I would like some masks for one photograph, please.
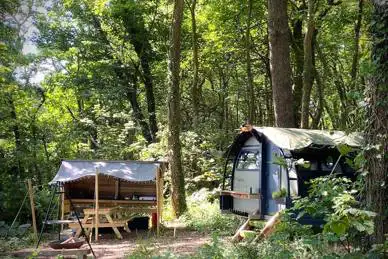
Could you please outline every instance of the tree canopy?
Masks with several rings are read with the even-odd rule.
[[[384,74],[383,68],[376,70],[373,64],[387,58],[379,52],[387,50],[376,43],[372,60],[372,42],[381,38],[377,31],[387,29],[382,21],[373,22],[373,35],[369,30],[373,7],[368,1],[301,0],[279,1],[185,0],[180,32],[181,44],[170,45],[174,5],[183,1],[152,0],[146,1],[124,0],[55,0],[47,2],[35,0],[6,1],[1,1],[0,47],[0,212],[5,220],[10,220],[17,209],[15,202],[24,194],[20,191],[24,179],[32,178],[39,187],[50,181],[62,159],[164,159],[175,145],[182,145],[182,166],[178,167],[186,181],[186,191],[190,192],[203,186],[218,187],[222,174],[222,154],[231,142],[238,128],[246,121],[259,126],[279,126],[352,131],[364,131],[365,127],[371,127],[367,111],[369,96],[364,93],[374,72]],[[180,70],[168,69],[169,58],[174,59],[173,51],[180,51]],[[173,108],[180,119],[176,121],[168,114],[175,97],[181,103]],[[175,144],[169,136],[180,127],[180,142]],[[277,43],[281,43],[285,54],[270,51],[279,50]],[[382,97],[386,108],[386,93],[379,93]],[[276,5],[277,1],[284,4],[281,11]],[[371,136],[380,133],[369,128]],[[277,25],[277,16],[285,18]],[[171,80],[178,84],[171,88]]]

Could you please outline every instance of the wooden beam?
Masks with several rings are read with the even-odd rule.
[[[38,236],[36,221],[35,209],[34,200],[34,196],[32,184],[31,178],[27,180],[28,185],[28,189],[30,201],[31,210],[32,218],[32,222],[34,234],[37,239]]]
[[[160,221],[162,220],[163,212],[164,199],[163,195],[164,181],[164,175],[163,170],[160,170],[159,186],[159,190],[160,206],[161,204],[160,209],[160,217],[159,215]]]
[[[224,191],[226,190],[220,192],[221,195],[229,195],[235,198],[246,199],[259,199],[261,197],[260,194],[252,194],[243,192],[231,191]]]
[[[98,237],[99,219],[99,189],[98,176],[99,172],[97,167],[96,169],[95,182],[95,241],[98,241]]]
[[[65,190],[63,185],[62,184],[60,188],[61,196],[61,220],[64,220],[65,208],[65,196],[64,192]],[[63,231],[63,224],[61,224],[61,231]]]
[[[114,197],[116,201],[119,197],[119,187],[120,181],[121,180],[117,179],[115,181],[115,193]]]
[[[160,183],[160,169],[158,169],[156,173],[156,193],[157,207],[156,220],[157,236],[159,236],[160,228],[159,223],[160,225],[159,219],[160,221],[160,206],[161,208],[160,199],[160,187],[159,189]]]
[[[34,249],[28,249],[20,251],[12,252],[12,255],[18,257],[30,258],[36,252],[38,252],[36,257],[54,257],[58,255],[69,256],[77,256],[77,258],[87,258],[87,254],[91,252],[90,248],[66,249],[56,250],[49,248],[42,248],[44,249],[39,249],[39,251],[35,251]]]

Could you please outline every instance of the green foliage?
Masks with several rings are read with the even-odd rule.
[[[42,1],[6,1],[1,3],[3,19],[0,24],[0,219],[11,223],[25,194],[24,179],[31,178],[35,184],[37,213],[40,223],[50,195],[46,185],[56,172],[61,159],[166,159],[168,155],[167,142],[167,104],[166,99],[167,58],[171,3],[165,0],[136,1],[74,0],[60,0],[52,2],[45,12],[39,13],[36,8],[30,12],[20,5],[35,2],[37,7]],[[192,92],[193,60],[191,36],[192,25],[189,7],[185,9],[182,37],[181,109],[182,131],[181,137],[183,166],[188,194],[195,193],[203,187],[214,191],[209,200],[217,200],[216,192],[222,180],[224,162],[222,156],[240,124],[248,115],[249,96],[246,87],[246,35],[248,12],[248,1],[233,1],[197,0],[196,15],[199,58],[198,78],[201,92],[197,126],[193,124]],[[338,5],[330,6],[324,1],[315,1],[318,16],[315,49],[316,86],[321,82],[321,87],[313,87],[311,102],[311,118],[315,121],[321,107],[322,115],[315,128],[354,130],[363,127],[366,104],[364,98],[365,78],[376,71],[370,61],[370,37],[365,31],[370,18],[370,4],[365,3],[360,40],[359,65],[356,78],[350,76],[354,52],[354,23],[358,14],[357,1],[338,1]],[[370,233],[372,215],[362,210],[355,200],[350,183],[344,179],[313,181],[312,199],[301,199],[296,206],[311,215],[330,215],[325,231],[343,236],[343,231]],[[251,56],[256,115],[252,122],[261,126],[273,126],[273,109],[269,76],[267,10],[263,2],[253,1],[250,33],[251,41]],[[218,204],[190,198],[193,206],[186,216],[189,226],[208,233],[213,227],[224,233],[232,232],[236,221],[218,213]],[[291,30],[298,19],[304,27],[306,19],[305,10],[301,1],[294,1],[289,6],[289,21]],[[145,85],[146,75],[142,64],[148,61],[155,99],[156,111],[150,111]],[[143,130],[149,126],[149,117],[153,112],[157,118],[159,131],[155,143],[148,143]],[[296,78],[297,49],[303,49],[292,33],[292,67]],[[23,45],[28,39],[39,48],[36,54],[23,53]],[[30,222],[29,206],[25,205],[20,216],[20,223]],[[30,39],[25,33],[28,24],[34,24],[39,32]],[[358,155],[353,164],[366,164],[365,158]],[[345,146],[339,148],[343,157],[351,151]],[[36,83],[34,75],[37,70],[44,79]],[[169,174],[166,178],[165,195],[169,194]],[[273,162],[285,167],[287,162],[279,158]],[[309,166],[305,161],[297,161],[298,165]],[[325,103],[318,103],[320,93]],[[133,104],[135,99],[139,105],[137,111]]]
[[[285,188],[281,188],[281,190],[273,192],[272,194],[272,198],[275,199],[285,198],[287,194],[287,190]]]
[[[227,215],[221,214],[218,203],[218,199],[212,202],[209,201],[209,199],[213,200],[211,196],[215,195],[205,189],[201,189],[201,190],[192,194],[187,200],[188,210],[181,218],[184,223],[190,228],[197,231],[209,233],[216,232],[220,235],[232,235],[242,221],[236,216],[231,215]]]
[[[11,231],[8,231],[9,226],[7,225],[3,225],[1,226],[0,227],[0,255],[5,254],[9,252],[24,248],[29,247],[33,245],[37,242],[35,235],[32,231],[29,231],[25,228],[21,228],[17,226]],[[4,237],[3,234],[4,232],[9,232],[7,237]]]
[[[361,235],[364,236],[371,235],[374,230],[374,225],[373,221],[376,213],[362,209],[359,203],[354,196],[359,192],[353,187],[358,185],[353,184],[349,179],[338,177],[327,176],[314,179],[311,182],[311,186],[308,197],[302,198],[296,201],[293,210],[298,212],[297,218],[300,218],[306,214],[316,218],[323,218],[325,222],[323,229],[323,234],[325,238],[329,238],[333,242],[342,242],[346,240],[347,244],[346,248],[349,249],[350,243],[356,244]]]

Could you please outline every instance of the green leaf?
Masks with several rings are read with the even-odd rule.
[[[338,143],[337,148],[342,156],[346,156],[348,154],[353,150],[350,146],[343,144],[339,144]]]
[[[364,225],[357,221],[353,221],[352,223],[353,225],[358,231],[363,232],[367,229],[366,228]]]
[[[330,228],[332,231],[333,232],[338,235],[342,235],[345,234],[347,228],[346,224],[341,221],[336,221],[338,222],[332,222],[332,225],[331,223]]]

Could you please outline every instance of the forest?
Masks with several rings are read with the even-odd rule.
[[[193,229],[204,232],[213,237],[192,258],[316,258],[361,257],[382,258],[388,254],[388,147],[388,2],[384,0],[180,0],[0,0],[0,237],[0,254],[20,244],[26,248],[33,238],[8,231],[26,192],[26,180],[31,178],[35,189],[38,226],[42,221],[50,196],[49,184],[63,160],[129,160],[168,161],[169,167],[164,187],[166,217],[183,219]],[[263,241],[248,241],[223,250],[224,239],[234,233],[241,219],[220,214],[217,196],[222,184],[226,150],[244,124],[259,126],[362,132],[365,142],[351,164],[357,167],[357,180],[353,183],[331,179],[314,182],[310,198],[316,202],[301,199],[296,206],[332,216],[321,232],[317,233],[287,218],[287,213],[273,236]],[[26,206],[19,214],[20,224],[30,222],[31,210]],[[153,258],[149,250],[134,252],[133,258]],[[179,258],[166,254],[163,258]],[[195,201],[202,194],[204,201]]]

